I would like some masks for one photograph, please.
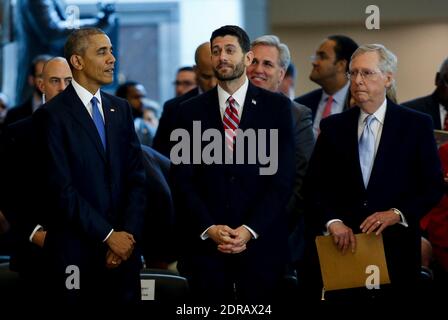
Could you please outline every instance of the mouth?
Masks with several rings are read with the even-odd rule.
[[[256,75],[257,76],[253,76],[249,79],[255,82],[263,82],[267,80],[265,77],[260,76]]]
[[[114,73],[114,68],[109,68],[105,70],[105,73],[111,75],[115,74]]]

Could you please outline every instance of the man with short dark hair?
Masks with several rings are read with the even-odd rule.
[[[102,30],[94,28],[76,29],[67,39],[64,50],[73,74],[73,81],[64,91],[47,103],[35,117],[43,136],[43,153],[48,186],[47,197],[48,208],[44,249],[47,257],[49,282],[56,299],[73,302],[137,302],[141,299],[140,276],[141,260],[137,245],[141,239],[145,200],[144,189],[145,174],[143,169],[141,147],[135,132],[130,108],[127,102],[101,91],[100,87],[113,81],[115,58],[112,53],[112,43]],[[67,269],[75,274],[70,286]]]
[[[197,86],[196,75],[194,71],[193,67],[187,66],[186,67],[182,67],[178,69],[174,83],[175,87],[175,93],[176,97],[178,97],[183,95]]]
[[[294,176],[294,148],[290,104],[290,100],[285,96],[256,87],[249,82],[246,75],[246,69],[252,62],[253,54],[250,50],[250,41],[245,31],[237,26],[223,26],[212,33],[211,40],[212,65],[218,81],[217,87],[181,104],[178,119],[179,129],[189,134],[190,155],[188,161],[172,165],[174,194],[177,216],[180,256],[178,266],[180,272],[187,277],[195,301],[205,303],[228,303],[239,301],[257,303],[273,301],[284,273],[288,254],[288,234],[285,208],[292,191]],[[201,156],[206,151],[199,135],[214,131],[221,139],[216,141],[216,152],[227,159],[208,165],[204,163],[194,164],[191,160]],[[270,175],[262,175],[259,170],[262,166],[259,158],[251,164],[246,160],[239,164],[228,160],[238,158],[241,152],[252,159],[261,148],[278,159],[278,169]],[[238,135],[244,136],[244,130],[259,132],[266,130],[269,137],[264,141],[240,147]],[[199,122],[201,126],[200,133],[192,130]],[[269,136],[273,131],[278,133],[278,140]],[[199,143],[200,149],[195,148]]]
[[[318,84],[321,88],[305,94],[295,99],[296,102],[306,105],[312,110],[313,116],[313,129],[316,136],[319,134],[319,124],[322,119],[330,115],[338,113],[349,108],[350,102],[349,83],[346,76],[351,56],[358,46],[351,38],[343,35],[333,35],[326,38],[320,45],[312,59],[313,68],[309,77],[314,82]]]

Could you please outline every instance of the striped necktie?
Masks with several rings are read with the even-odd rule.
[[[226,146],[233,152],[233,147],[235,142],[236,134],[236,130],[239,125],[239,120],[238,111],[234,105],[235,101],[233,97],[231,96],[227,99],[228,105],[224,113],[223,121],[225,133]]]

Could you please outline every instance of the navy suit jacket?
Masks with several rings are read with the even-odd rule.
[[[51,253],[50,260],[58,273],[69,264],[80,265],[80,273],[87,274],[83,270],[94,270],[92,274],[102,275],[106,273],[105,262],[107,247],[103,241],[112,229],[131,233],[137,242],[141,241],[145,201],[144,185],[145,177],[142,161],[142,152],[135,132],[129,103],[101,91],[102,104],[104,115],[107,146],[105,151],[94,123],[87,110],[71,85],[41,108],[39,121],[44,131],[45,161],[47,165],[49,202],[53,205],[48,218],[48,230],[44,248]],[[134,254],[117,269],[130,269],[136,277],[135,282],[139,277],[140,257],[135,249]],[[139,283],[134,282],[129,284],[138,290]],[[90,281],[84,275],[84,286]]]
[[[402,105],[424,113],[430,115],[433,121],[434,129],[441,130],[441,125],[440,108],[438,100],[435,93],[433,94],[402,103]]]
[[[145,188],[148,201],[145,212],[145,217],[142,250],[147,266],[157,262],[171,262],[175,260],[174,255],[176,243],[173,236],[174,228],[174,208],[171,190],[168,182],[169,178],[170,163],[169,159],[148,146],[142,145],[143,155],[143,163],[146,174],[146,179]]]
[[[288,233],[287,226],[286,205],[291,194],[294,181],[295,164],[294,157],[294,141],[292,127],[291,102],[285,96],[256,87],[249,83],[239,128],[243,130],[250,129],[278,129],[278,170],[276,174],[268,176],[259,175],[260,163],[252,164],[230,164],[192,165],[186,164],[172,165],[175,204],[182,242],[181,257],[179,263],[180,270],[188,270],[188,267],[209,267],[227,255],[219,253],[212,239],[202,240],[200,236],[209,226],[223,224],[236,228],[244,224],[253,229],[260,237],[248,242],[247,250],[239,255],[246,270],[263,270],[265,277],[278,277],[279,273],[283,272],[288,249],[287,245]],[[179,127],[187,130],[192,138],[192,121],[201,121],[201,132],[211,128],[220,130],[221,138],[225,135],[219,106],[217,87],[181,104],[179,111]],[[269,151],[269,137],[266,144]],[[210,143],[203,142],[202,147]],[[245,152],[246,156],[248,151],[246,145]],[[225,148],[224,137],[222,147]]]
[[[420,242],[419,219],[440,201],[443,191],[443,180],[440,161],[437,152],[431,120],[428,116],[397,105],[388,100],[382,133],[368,185],[365,189],[359,164],[358,143],[358,122],[360,109],[356,107],[342,113],[328,117],[321,122],[321,131],[310,163],[307,181],[309,194],[312,205],[306,226],[316,228],[316,233],[325,229],[325,224],[331,219],[340,218],[355,234],[361,232],[359,227],[363,220],[375,212],[397,208],[402,212],[409,226],[407,228],[399,224],[388,227],[383,231],[383,236],[387,263],[392,284],[411,283],[416,277],[420,268]]]
[[[319,88],[321,89],[317,89],[305,94],[294,99],[294,101],[300,104],[302,104],[310,108],[312,112],[312,117],[313,121],[314,121],[320,100],[321,100],[323,89]],[[347,96],[345,100],[343,109],[344,111],[348,109],[349,108],[350,96],[350,90],[348,90]]]
[[[165,156],[169,158],[170,154],[171,148],[173,144],[170,140],[170,136],[172,131],[176,128],[177,116],[179,112],[180,104],[185,101],[198,95],[199,91],[198,86],[183,95],[169,100],[164,104],[163,111],[153,142],[153,148]]]

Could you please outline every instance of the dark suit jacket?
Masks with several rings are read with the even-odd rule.
[[[32,115],[33,111],[32,106],[32,99],[28,99],[28,100],[21,105],[20,105],[9,110],[5,119],[5,123],[4,125],[6,126],[15,122],[26,118]]]
[[[312,117],[313,121],[314,121],[319,103],[322,96],[323,90],[324,89],[317,89],[298,97],[294,99],[294,101],[300,104],[302,104],[310,108],[312,112]],[[350,91],[349,89],[345,100],[343,109],[344,111],[348,109],[350,107],[349,102],[350,104]]]
[[[222,254],[217,251],[217,246],[211,239],[201,240],[200,236],[209,226],[223,224],[236,228],[244,224],[250,227],[259,235],[258,239],[249,241],[247,250],[237,256],[240,260],[240,264],[235,264],[233,272],[245,277],[257,275],[258,285],[264,285],[263,281],[278,277],[284,271],[288,250],[287,242],[288,238],[286,211],[286,204],[291,194],[294,177],[294,145],[292,128],[290,100],[283,95],[272,93],[249,84],[239,128],[243,130],[250,129],[278,129],[278,171],[275,175],[265,176],[259,174],[260,163],[252,164],[224,164],[198,165],[180,164],[172,166],[175,202],[182,248],[179,269],[188,276],[190,272],[201,270],[199,277],[206,277],[211,273],[218,277],[222,274],[212,271],[218,264],[220,269],[227,265],[224,260],[236,255]],[[224,132],[222,120],[219,108],[217,87],[182,104],[179,111],[179,127],[187,130],[192,138],[192,121],[201,121],[201,131],[213,128],[218,129],[224,138]],[[269,150],[269,139],[267,139],[267,149]],[[209,144],[203,141],[202,147]],[[247,156],[247,145],[244,152]],[[225,148],[225,142],[221,146]]]
[[[145,188],[148,201],[146,206],[144,228],[142,246],[142,252],[148,267],[153,263],[158,263],[162,262],[167,263],[171,262],[175,260],[175,247],[177,244],[174,240],[174,208],[171,191],[168,183],[170,166],[171,165],[169,159],[148,146],[142,145],[143,155],[143,163],[146,174],[146,179]]]
[[[293,231],[290,237],[290,242],[292,257],[292,261],[296,261],[302,258],[303,252],[303,216],[305,207],[303,189],[303,184],[307,169],[309,160],[313,150],[315,142],[315,137],[313,131],[311,110],[307,107],[292,101],[291,107],[293,118],[293,124],[295,151],[296,167],[295,180],[293,194],[287,206],[290,223],[289,221],[290,229]]]
[[[441,130],[441,122],[439,102],[437,98],[435,92],[434,94],[422,97],[402,103],[402,105],[424,113],[430,115],[433,121],[434,129]]]
[[[325,229],[325,224],[331,219],[340,218],[355,234],[361,232],[359,226],[365,218],[375,212],[397,208],[402,212],[409,226],[408,228],[398,224],[384,229],[383,236],[387,263],[392,285],[412,284],[418,275],[420,267],[420,243],[419,220],[425,214],[440,200],[443,190],[443,181],[441,167],[433,134],[431,120],[428,116],[397,105],[388,100],[382,133],[368,186],[365,189],[359,164],[358,145],[358,120],[360,111],[357,107],[325,119],[321,123],[321,131],[310,163],[307,183],[311,186],[309,196],[313,203],[306,226],[316,228],[316,234]]]
[[[25,277],[31,277],[27,280],[37,280],[40,276],[40,271],[42,267],[42,249],[28,240],[37,224],[46,226],[44,204],[42,190],[42,183],[43,179],[41,158],[42,150],[38,149],[37,140],[37,132],[31,116],[20,120],[8,126],[3,134],[4,150],[2,157],[4,172],[2,180],[4,200],[3,209],[11,226],[11,235],[14,241],[14,249],[11,255],[10,268]],[[34,279],[30,279],[34,276],[39,275]]]
[[[170,140],[171,133],[176,127],[177,116],[179,112],[180,104],[185,101],[198,95],[200,90],[196,87],[183,95],[169,100],[164,104],[163,108],[163,112],[161,117],[159,123],[153,142],[153,148],[158,151],[165,156],[169,158],[170,154],[171,148],[173,144]]]
[[[101,92],[105,123],[107,147],[105,152],[92,118],[70,84],[64,91],[47,103],[39,114],[39,123],[44,130],[48,181],[48,203],[53,205],[48,218],[48,231],[44,248],[48,251],[52,269],[63,281],[66,265],[78,265],[83,278],[83,286],[79,292],[82,296],[100,292],[102,297],[107,296],[113,299],[124,299],[123,294],[127,295],[127,299],[134,294],[138,296],[140,257],[136,248],[130,259],[122,263],[114,272],[105,268],[105,258],[107,247],[104,241],[112,228],[116,231],[126,231],[133,234],[138,244],[141,241],[145,201],[144,187],[145,175],[142,162],[142,152],[135,132],[129,105],[125,100]],[[114,276],[123,280],[113,280]]]

